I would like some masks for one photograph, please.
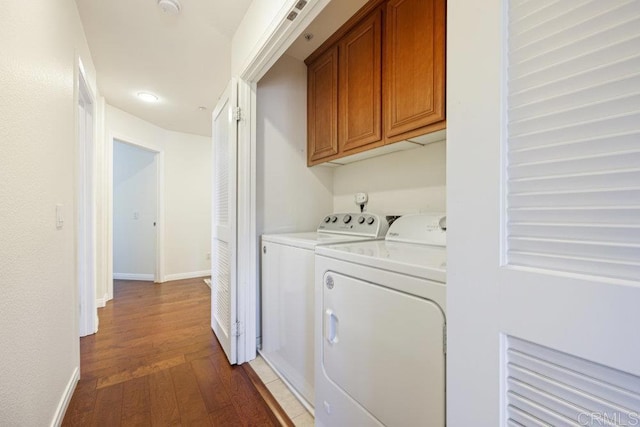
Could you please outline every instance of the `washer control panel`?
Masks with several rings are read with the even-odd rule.
[[[388,229],[388,224],[385,217],[380,215],[370,213],[334,213],[325,216],[317,228],[317,232],[341,234],[360,235],[368,237],[380,238],[384,237]]]

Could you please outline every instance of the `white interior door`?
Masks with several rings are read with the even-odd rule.
[[[212,314],[211,321],[212,327],[228,358],[230,363],[235,364],[237,360],[237,269],[237,214],[237,149],[238,133],[236,115],[238,102],[237,81],[233,78],[218,103],[213,114],[213,167],[212,248],[212,279],[211,283],[212,297]]]
[[[577,1],[531,0],[489,1],[477,6],[462,0],[448,2],[448,197],[448,301],[447,426],[565,426],[640,425],[640,309],[640,61],[640,1]]]

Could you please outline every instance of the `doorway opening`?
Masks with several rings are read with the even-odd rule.
[[[113,279],[128,280],[160,281],[156,274],[158,269],[157,255],[158,251],[158,180],[159,171],[158,152],[119,140],[113,140],[113,176],[112,183],[113,207],[112,211],[113,265]]]

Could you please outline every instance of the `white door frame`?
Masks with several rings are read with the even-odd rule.
[[[153,144],[113,132],[109,132],[108,141],[108,151],[106,163],[107,175],[107,249],[108,300],[113,299],[113,180],[113,170],[114,164],[113,160],[114,144],[117,142],[128,144],[156,154],[156,171],[157,175],[156,182],[157,199],[156,218],[156,256],[155,263],[154,282],[161,283],[165,281],[164,266],[164,243],[165,239],[164,220],[164,170],[165,156],[164,149]]]
[[[237,239],[238,262],[237,289],[237,318],[244,326],[244,333],[238,339],[237,364],[255,359],[257,352],[257,338],[258,278],[259,237],[256,233],[256,137],[257,133],[256,110],[256,93],[257,83],[331,0],[310,1],[302,11],[295,9],[296,0],[288,0],[285,6],[281,9],[263,38],[259,42],[249,56],[249,60],[238,74],[239,85],[238,89],[239,97],[238,102],[242,112],[242,118],[238,124]],[[293,22],[287,19],[290,12],[295,10],[298,15]]]
[[[95,131],[96,127],[96,107],[95,96],[87,83],[87,79],[82,62],[78,57],[77,101],[76,106],[77,116],[76,123],[78,135],[77,156],[77,182],[78,188],[76,205],[77,219],[77,232],[76,253],[79,312],[79,336],[84,336],[96,333],[98,326],[96,299],[97,263],[96,202],[96,168],[97,164]],[[79,110],[81,104],[85,113],[81,114]]]

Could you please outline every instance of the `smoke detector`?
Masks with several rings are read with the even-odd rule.
[[[178,0],[158,0],[158,5],[162,10],[165,14],[175,15],[179,14],[181,10],[181,6]]]

